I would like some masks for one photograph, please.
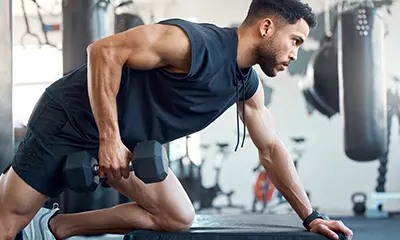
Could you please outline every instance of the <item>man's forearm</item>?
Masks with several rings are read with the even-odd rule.
[[[121,65],[113,61],[106,48],[96,47],[88,48],[88,91],[90,103],[99,132],[99,140],[111,140],[118,139],[120,136],[119,131],[117,106],[116,101],[116,97],[119,90],[121,74]]]
[[[272,181],[275,186],[282,194],[302,220],[303,220],[312,212],[312,208],[311,204],[301,183],[293,162],[288,152],[285,148],[283,144],[278,140],[274,146],[269,149],[260,152],[260,160],[262,165],[263,165]]]

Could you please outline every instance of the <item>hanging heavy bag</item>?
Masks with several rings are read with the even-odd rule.
[[[337,48],[337,12],[331,12],[330,4],[325,4],[324,17],[324,36],[320,42],[320,48],[314,52],[308,63],[306,71],[306,77],[299,82],[299,86],[308,104],[308,108],[312,107],[317,110],[326,117],[330,118],[339,112],[339,98],[338,75]],[[331,16],[333,16],[333,25],[331,25]]]
[[[338,113],[339,111],[338,75],[337,66],[337,47],[333,38],[326,38],[321,43],[320,49],[314,53],[309,62],[307,67],[306,76],[299,84],[302,92],[306,100],[310,104],[322,114],[329,118]]]
[[[137,15],[136,15],[129,13],[123,13],[119,14],[116,14],[115,17],[115,33],[119,33],[144,24],[143,20]]]
[[[382,156],[386,150],[387,115],[386,94],[386,85],[384,59],[384,28],[383,23],[379,16],[379,10],[368,6],[365,3],[341,12],[339,17],[338,26],[338,56],[339,76],[340,108],[344,123],[344,145],[346,155],[351,159],[358,161],[368,161],[375,160]]]

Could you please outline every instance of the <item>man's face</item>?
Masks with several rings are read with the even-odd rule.
[[[283,71],[289,66],[290,62],[297,59],[298,50],[303,44],[309,33],[309,27],[305,20],[301,19],[295,24],[289,24],[283,23],[267,30],[261,44],[257,47],[256,52],[257,62],[265,74],[270,77],[275,77],[279,71]]]

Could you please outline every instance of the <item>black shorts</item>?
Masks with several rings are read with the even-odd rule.
[[[65,190],[65,182],[62,171],[65,160],[69,154],[80,151],[88,151],[93,156],[97,155],[98,145],[88,144],[81,134],[73,127],[64,108],[45,93],[44,93],[38,101],[30,116],[27,126],[27,131],[15,154],[11,165],[15,172],[28,184],[39,192],[49,197],[56,197]]]

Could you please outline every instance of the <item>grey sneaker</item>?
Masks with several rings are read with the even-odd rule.
[[[23,240],[56,240],[56,239],[49,227],[49,223],[50,219],[56,216],[60,209],[59,208],[59,204],[55,203],[53,205],[53,209],[41,208],[37,213],[30,223],[24,228],[22,232]]]

